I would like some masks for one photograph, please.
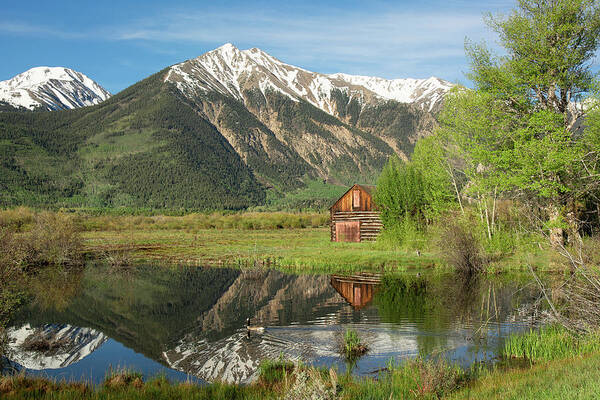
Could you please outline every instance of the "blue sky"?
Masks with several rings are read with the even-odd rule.
[[[81,71],[114,93],[172,64],[196,57],[229,41],[241,49],[258,47],[285,62],[322,73],[340,72],[393,78],[437,76],[455,82],[468,83],[463,73],[469,69],[464,53],[465,36],[475,41],[485,40],[494,47],[495,35],[488,30],[483,21],[484,13],[508,13],[516,3],[508,0],[472,1],[421,0],[417,1],[276,1],[123,1],[106,1],[11,1],[4,5],[0,18],[0,51],[3,57],[0,67],[0,80],[4,80],[37,65],[64,66]]]

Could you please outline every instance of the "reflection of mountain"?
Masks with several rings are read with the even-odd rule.
[[[83,276],[80,293],[68,300],[68,304],[63,310],[41,309],[34,304],[24,308],[15,318],[13,324],[18,325],[28,323],[37,326],[51,323],[90,327],[100,331],[135,351],[155,360],[160,360],[163,349],[169,343],[175,342],[195,326],[195,318],[211,307],[214,303],[226,290],[241,272],[237,270],[216,268],[173,268],[139,267],[125,274],[114,274],[98,265],[87,269]],[[53,285],[50,280],[45,285]]]
[[[292,325],[279,327],[267,327],[264,334],[252,334],[249,338],[243,329],[226,338],[213,342],[198,337],[186,336],[178,345],[164,353],[164,358],[172,368],[200,377],[208,381],[219,380],[231,383],[247,383],[256,378],[260,361],[268,358],[273,359],[282,356],[286,359],[296,360],[300,359],[311,364],[325,358],[342,365],[345,363],[340,355],[340,350],[344,329],[337,325]],[[372,326],[359,324],[352,327],[371,348],[369,356],[379,358],[385,362],[398,355],[415,356],[419,354],[418,330],[414,326],[403,329],[381,326]]]
[[[108,340],[107,336],[93,329],[76,327],[69,325],[45,325],[41,327],[32,327],[29,323],[17,328],[8,328],[9,352],[10,360],[25,368],[35,370],[63,368],[79,361],[93,352]]]
[[[212,339],[222,338],[245,326],[246,318],[252,318],[255,324],[284,324],[304,322],[315,317],[315,307],[325,307],[332,302],[337,303],[335,293],[330,286],[326,276],[312,275],[289,275],[273,270],[247,270],[242,272],[222,296],[215,302],[214,306],[198,317],[198,328]]]
[[[260,359],[277,357],[281,352],[289,358],[306,358],[307,352],[319,351],[312,344],[301,339],[295,342],[290,342],[290,331],[283,335],[283,328],[268,328],[269,334],[247,337],[244,329],[246,318],[251,317],[254,323],[266,326],[300,324],[336,313],[343,303],[329,284],[328,276],[318,275],[287,275],[274,270],[248,270],[242,272],[228,289],[217,301],[212,308],[200,315],[197,320],[197,328],[186,335],[172,348],[164,352],[164,357],[171,367],[210,380],[218,379],[233,382],[246,382],[254,377]]]

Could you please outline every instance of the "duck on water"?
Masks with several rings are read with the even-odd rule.
[[[249,335],[251,331],[252,332],[260,333],[264,332],[265,328],[261,326],[253,326],[249,323],[251,322],[250,318],[247,318],[247,323],[246,327]]]

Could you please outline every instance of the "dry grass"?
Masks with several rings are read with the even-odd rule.
[[[101,216],[77,215],[77,220],[83,231],[117,231],[140,230],[152,231],[161,230],[177,230],[192,231],[204,229],[236,229],[241,230],[288,229],[316,228],[327,225],[329,218],[329,214],[319,213],[296,213],[274,212],[245,212],[236,214],[214,213],[208,214],[194,213],[181,216],[168,216],[164,215],[146,216]]]

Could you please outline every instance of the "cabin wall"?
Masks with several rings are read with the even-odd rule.
[[[374,207],[371,195],[365,191],[359,188],[355,187],[350,190],[343,196],[332,206],[331,211],[334,212],[342,211],[346,212],[359,211],[371,211]],[[354,190],[359,190],[359,195],[360,203],[359,207],[353,208],[353,202]]]
[[[355,221],[360,221],[360,237],[358,241],[369,241],[376,240],[377,236],[383,227],[379,212],[375,211],[353,211],[347,212],[339,211],[334,213],[332,209],[331,216],[330,232],[332,241],[339,241],[336,234],[336,223],[340,222],[345,223]]]

